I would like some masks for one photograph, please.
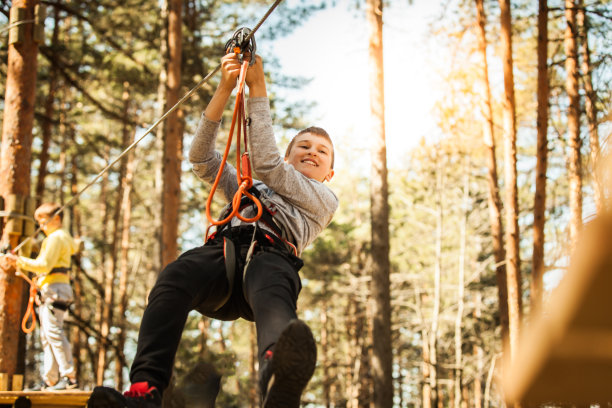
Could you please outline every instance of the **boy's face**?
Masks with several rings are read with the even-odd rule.
[[[48,235],[49,231],[54,230],[60,227],[62,223],[59,215],[55,215],[52,219],[49,215],[35,215],[35,221],[39,224],[41,229],[45,235]]]
[[[330,142],[325,137],[311,133],[304,133],[295,137],[291,150],[285,158],[286,162],[293,165],[296,169],[306,176],[321,182],[331,180],[334,173],[331,167],[333,148]]]

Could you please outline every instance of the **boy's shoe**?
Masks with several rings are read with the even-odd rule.
[[[53,391],[78,389],[78,382],[67,377],[62,377],[55,385],[48,387],[46,387],[46,390]]]
[[[264,408],[299,408],[302,393],[314,373],[317,352],[314,338],[310,329],[303,321],[296,319],[291,321],[287,327],[281,334],[276,344],[273,352],[267,351],[260,372],[260,384]]]
[[[139,382],[131,385],[130,389],[123,394],[116,390],[108,387],[99,386],[94,388],[87,403],[87,408],[161,408],[162,404],[161,394],[156,387],[149,386],[148,382]]]

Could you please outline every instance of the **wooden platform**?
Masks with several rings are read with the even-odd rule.
[[[508,403],[521,402],[528,404],[559,403],[585,405],[593,403],[612,402],[612,215],[608,214],[595,220],[587,225],[578,243],[576,252],[572,258],[568,272],[551,296],[542,313],[533,318],[522,337],[517,357],[504,378],[504,390]]]
[[[69,391],[40,391],[36,392],[20,391],[0,391],[0,408],[10,407],[25,408],[29,407],[36,408],[49,408],[72,407],[77,407],[84,408],[91,392],[92,391],[77,391],[71,390]]]

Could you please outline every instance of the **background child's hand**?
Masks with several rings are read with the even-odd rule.
[[[0,264],[2,268],[2,269],[7,270],[11,268],[12,267],[16,267],[17,256],[16,256],[12,254],[8,253],[1,256],[3,258],[0,260]]]
[[[247,71],[246,78],[246,83],[249,88],[249,97],[267,96],[266,90],[265,77],[263,66],[262,58],[258,55],[255,56],[256,59],[254,65],[249,67]]]
[[[240,73],[241,65],[237,54],[233,53],[229,53],[222,57],[221,62],[221,80],[219,84],[219,87],[230,91],[234,89],[236,85],[238,77]]]

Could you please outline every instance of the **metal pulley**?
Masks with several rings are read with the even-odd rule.
[[[230,40],[227,41],[225,45],[225,51],[228,52],[232,51],[240,55],[240,61],[243,62],[245,53],[250,53],[250,58],[249,65],[253,65],[255,61],[256,45],[255,37],[250,33],[252,32],[249,28],[245,27],[241,27],[235,31]]]

